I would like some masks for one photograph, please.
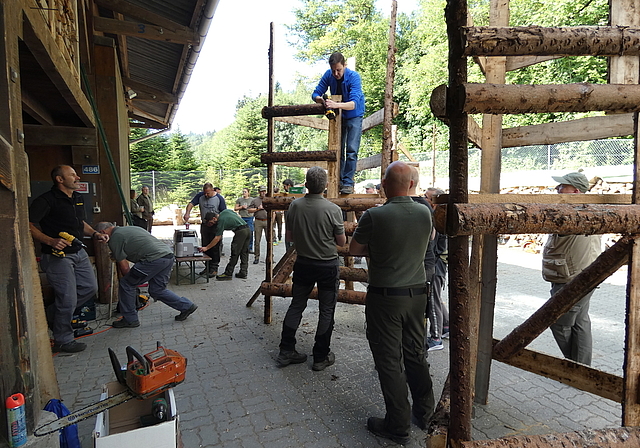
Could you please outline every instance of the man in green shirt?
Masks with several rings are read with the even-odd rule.
[[[117,227],[112,222],[101,222],[95,227],[98,232],[109,236],[109,247],[120,271],[123,276],[119,283],[119,300],[122,319],[115,321],[110,325],[114,328],[132,328],[140,325],[135,305],[136,291],[137,286],[149,282],[149,295],[181,313],[174,317],[179,321],[183,321],[195,311],[198,307],[187,298],[179,296],[167,288],[175,258],[170,248],[164,243],[143,229],[137,226]],[[130,261],[134,263],[133,267],[128,266]]]
[[[249,227],[245,221],[233,211],[229,209],[225,209],[218,214],[209,211],[204,218],[206,225],[212,226],[217,224],[216,236],[207,246],[199,248],[199,252],[204,252],[217,244],[222,238],[224,230],[230,230],[234,231],[234,237],[231,244],[231,256],[223,274],[217,275],[217,280],[232,280],[233,276],[233,271],[240,257],[240,269],[235,277],[246,279],[248,271],[248,266],[249,246],[251,233]]]

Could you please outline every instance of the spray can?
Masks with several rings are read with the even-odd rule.
[[[16,393],[6,399],[7,419],[8,423],[9,441],[10,447],[18,447],[24,445],[27,441],[26,421],[24,396],[20,393]]]

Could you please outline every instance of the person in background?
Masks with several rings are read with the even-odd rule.
[[[135,226],[118,227],[110,222],[100,222],[96,227],[100,234],[109,236],[109,246],[122,276],[119,281],[118,299],[122,318],[112,322],[111,327],[116,328],[132,328],[140,326],[136,304],[137,286],[145,283],[149,283],[149,293],[152,298],[160,301],[180,312],[174,319],[178,321],[185,321],[198,307],[187,298],[179,296],[167,288],[175,260],[172,251],[166,244],[150,234]],[[130,268],[129,261],[135,264]]]
[[[142,228],[147,229],[148,225],[147,221],[142,217],[142,212],[144,211],[144,207],[139,205],[136,200],[136,192],[133,188],[130,191],[130,204],[133,223],[135,225]]]
[[[542,274],[544,279],[551,283],[551,296],[557,293],[567,283],[595,261],[601,251],[601,235],[567,235],[551,234],[548,238],[543,250],[543,267]],[[557,343],[565,358],[587,365],[591,365],[592,357],[592,342],[591,323],[589,315],[590,299],[595,289],[589,292],[566,313],[559,318],[550,328]],[[572,172],[562,176],[552,176],[555,181],[560,184],[556,187],[559,194],[585,194],[589,189],[589,182],[585,175],[580,172]]]
[[[334,52],[329,58],[330,69],[325,72],[312,94],[312,100],[318,103],[324,104],[327,109],[332,109],[337,112],[342,108],[341,145],[340,176],[340,194],[354,194],[354,179],[362,131],[362,122],[365,109],[365,97],[362,90],[361,79],[360,75],[355,71],[348,69],[344,56],[338,52]],[[322,98],[329,88],[332,95],[341,95],[343,100],[339,102]]]
[[[246,279],[248,274],[248,252],[250,233],[248,225],[237,214],[227,208],[219,214],[208,212],[203,219],[207,226],[216,226],[216,236],[207,247],[202,247],[198,250],[204,252],[217,244],[221,240],[224,230],[231,230],[235,233],[231,245],[231,256],[223,274],[216,275],[217,280],[233,280],[233,271],[240,258],[240,269],[236,276],[238,278]]]
[[[295,336],[309,297],[317,282],[318,288],[319,316],[313,351],[314,362],[311,368],[315,371],[320,371],[334,364],[335,356],[330,350],[330,343],[334,325],[334,317],[339,285],[339,260],[336,245],[343,246],[346,242],[341,208],[324,198],[322,194],[327,185],[327,173],[322,167],[314,166],[307,171],[306,180],[307,194],[291,203],[286,218],[286,240],[295,243],[297,256],[293,271],[293,297],[284,319],[277,363],[281,366],[306,362],[307,356],[295,350],[296,340]]]
[[[247,224],[251,232],[250,240],[249,245],[249,254],[254,252],[253,248],[254,236],[253,237],[254,229],[254,218],[253,213],[248,212],[248,209],[253,199],[250,197],[250,193],[248,188],[243,188],[242,197],[238,198],[236,201],[234,209],[239,215]]]
[[[259,262],[261,251],[261,241],[263,233],[266,241],[267,237],[267,212],[262,205],[262,201],[266,195],[267,190],[266,186],[259,186],[258,190],[259,192],[259,196],[253,199],[247,211],[254,214],[254,252],[255,256],[253,264],[258,264]]]
[[[377,194],[375,186],[373,183],[369,183],[365,185],[365,194]]]
[[[91,262],[87,253],[81,245],[72,243],[60,236],[60,232],[66,232],[81,241],[84,236],[90,236],[94,239],[108,242],[108,236],[100,234],[85,222],[84,196],[76,191],[80,188],[78,182],[80,178],[72,166],[60,165],[51,170],[52,189],[33,200],[29,210],[29,229],[34,240],[41,243],[41,260],[40,265],[55,293],[55,302],[47,308],[47,318],[53,333],[54,342],[53,351],[73,353],[85,350],[86,344],[74,340],[74,332],[71,322],[75,310],[94,296],[99,289]]]
[[[147,230],[150,234],[152,232],[154,211],[152,199],[149,194],[149,189],[147,186],[143,186],[140,194],[137,199],[137,203],[143,208],[142,215],[143,219],[147,220]]]
[[[369,417],[366,425],[372,433],[404,445],[410,441],[409,432],[412,418],[421,429],[426,429],[435,408],[435,402],[431,377],[425,355],[424,344],[425,331],[424,314],[427,303],[427,294],[424,258],[432,232],[432,222],[431,211],[423,205],[413,202],[408,193],[412,185],[410,166],[397,160],[389,165],[382,181],[387,200],[383,206],[368,209],[361,218],[351,240],[349,252],[355,255],[369,256],[369,283],[365,305],[366,332],[385,402],[386,414],[385,418]],[[413,403],[409,403],[407,385],[410,391]],[[407,233],[407,229],[421,230]]]

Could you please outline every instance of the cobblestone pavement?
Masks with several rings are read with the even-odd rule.
[[[338,303],[332,350],[336,355],[336,364],[321,372],[311,371],[311,355],[306,363],[278,369],[275,362],[283,318],[289,303],[288,299],[273,297],[272,324],[263,324],[263,299],[258,299],[251,308],[244,306],[264,277],[264,263],[250,265],[248,278],[223,282],[213,279],[207,284],[202,278],[194,285],[171,285],[171,289],[193,300],[200,308],[184,322],[174,321],[176,312],[159,302],[153,302],[140,313],[141,326],[133,329],[111,329],[106,305],[98,306],[99,320],[91,323],[97,333],[84,339],[89,349],[79,354],[57,354],[54,361],[61,393],[67,407],[74,410],[98,400],[102,384],[115,380],[107,350],[113,348],[121,360],[126,360],[125,347],[131,345],[142,353],[152,351],[158,341],[188,357],[187,380],[175,389],[184,447],[375,447],[396,445],[367,432],[367,416],[384,416],[384,405],[372,359],[365,336],[364,307]],[[538,434],[620,426],[621,408],[618,404],[494,361],[492,367],[489,403],[474,406],[473,439],[495,438],[506,435]],[[500,338],[533,312],[548,297],[549,285],[539,276],[540,256],[501,246],[499,254],[498,291],[496,299],[495,336]],[[594,367],[617,374],[622,372],[624,333],[625,272],[624,268],[597,291],[590,302],[594,331]],[[310,355],[317,319],[317,302],[310,301],[298,334],[298,350]],[[428,353],[437,398],[448,371],[449,341],[445,341],[445,350]],[[531,348],[559,356],[559,351],[548,330],[531,344]],[[83,447],[90,447],[94,419],[78,424]],[[423,446],[426,434],[413,425],[411,446]],[[174,229],[155,227],[154,235],[170,239]],[[276,259],[282,255],[285,247],[283,243],[275,247]],[[230,234],[225,236],[226,248],[230,248]],[[229,257],[223,257],[222,267]]]

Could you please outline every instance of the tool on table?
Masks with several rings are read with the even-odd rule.
[[[74,245],[79,246],[86,249],[87,247],[81,240],[70,234],[66,232],[60,232],[59,235],[62,238],[70,242],[72,246]],[[66,256],[63,250],[58,250],[54,248],[52,250],[52,254],[57,257],[62,258]]]
[[[326,108],[326,101],[325,104],[325,116],[330,120],[332,120],[336,118],[336,113],[334,109]],[[331,97],[326,94],[325,94],[322,96],[323,100],[331,99]]]
[[[126,346],[127,360],[126,370],[122,368],[113,350],[109,348],[109,354],[118,382],[126,386],[127,390],[85,407],[66,416],[37,428],[34,435],[41,436],[51,433],[78,422],[130,400],[134,398],[143,399],[152,397],[183,382],[186,374],[187,359],[176,351],[164,348],[157,342],[157,349],[143,356],[130,346]]]

